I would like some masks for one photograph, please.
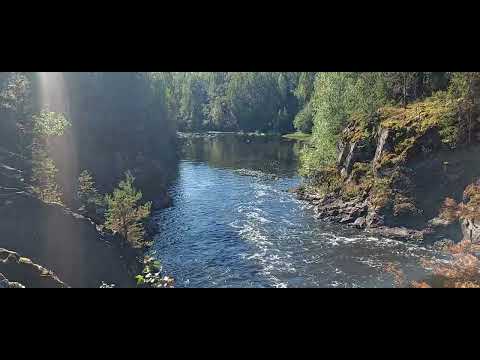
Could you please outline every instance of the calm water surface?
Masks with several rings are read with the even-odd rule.
[[[176,287],[392,287],[394,279],[382,269],[388,263],[396,263],[412,278],[420,278],[425,275],[418,264],[421,256],[430,257],[435,254],[430,250],[413,244],[368,236],[360,231],[341,226],[328,225],[312,217],[313,213],[308,204],[298,200],[287,190],[299,184],[301,180],[297,174],[297,153],[301,144],[281,138],[227,134],[182,138],[182,158],[177,179],[170,190],[175,205],[154,214],[161,228],[155,240],[154,253],[161,261],[165,272],[176,279]]]

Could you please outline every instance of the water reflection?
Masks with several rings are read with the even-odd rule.
[[[298,153],[302,144],[276,136],[263,136],[231,134],[213,134],[205,136],[185,136],[180,139],[182,155],[183,159],[187,160],[205,162],[213,167],[229,169],[246,169],[255,170],[277,175],[292,176],[296,174],[298,159]]]

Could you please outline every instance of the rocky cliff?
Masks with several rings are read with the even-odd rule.
[[[443,223],[436,218],[446,197],[452,197],[460,202],[465,187],[480,176],[480,146],[474,144],[480,137],[480,128],[476,125],[471,128],[469,135],[472,140],[467,146],[455,147],[451,142],[458,118],[464,116],[451,104],[435,97],[401,108],[382,108],[368,122],[370,129],[357,122],[353,122],[345,129],[338,146],[338,158],[336,167],[326,168],[321,171],[316,185],[303,187],[298,192],[300,197],[312,203],[317,217],[325,220],[347,224],[392,237],[434,241],[446,238],[456,241],[463,237],[461,230],[466,234],[477,234],[478,223],[468,222]]]
[[[135,286],[134,276],[141,271],[140,266],[135,259],[142,255],[134,249],[122,249],[118,246],[119,241],[112,236],[100,232],[94,223],[84,217],[56,204],[46,204],[24,191],[3,196],[0,202],[0,247],[17,252],[54,271],[62,281],[72,287],[99,287],[103,282],[116,284],[117,287],[131,287]]]

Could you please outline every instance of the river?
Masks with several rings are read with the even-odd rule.
[[[160,229],[151,252],[161,261],[164,273],[175,278],[175,287],[394,287],[393,277],[383,269],[390,263],[399,265],[410,279],[419,279],[426,275],[419,264],[421,257],[434,257],[434,251],[416,244],[369,236],[358,230],[338,225],[330,225],[315,219],[309,205],[296,199],[288,190],[300,183],[301,179],[297,174],[298,151],[302,143],[276,137],[229,134],[212,134],[200,136],[185,136],[180,139],[182,152],[178,175],[170,189],[174,206],[154,213]]]

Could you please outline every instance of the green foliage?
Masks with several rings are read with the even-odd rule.
[[[58,137],[63,135],[65,130],[70,124],[63,114],[43,110],[38,114],[33,115],[33,126],[32,130],[33,134],[32,153],[32,175],[31,179],[33,184],[33,192],[43,201],[49,203],[62,203],[63,194],[59,186],[56,181],[58,170],[53,160],[49,155],[49,140],[54,137]]]
[[[32,85],[26,73],[10,72],[0,72],[0,143],[3,147],[7,147],[13,151],[22,153],[22,155],[26,155],[28,146],[31,142],[31,133],[32,123],[31,114],[33,110],[32,91]]]
[[[128,172],[124,181],[123,179],[111,195],[107,195],[105,199],[107,207],[105,227],[113,232],[119,233],[123,239],[135,246],[141,244],[144,240],[144,229],[141,221],[150,215],[151,207],[151,201],[140,206],[139,203],[142,198],[142,193],[133,187],[134,177]]]
[[[310,176],[314,175],[317,170],[323,166],[332,164],[336,158],[336,145],[342,130],[346,124],[351,113],[352,95],[353,93],[352,88],[355,83],[355,75],[350,73],[317,73],[315,84],[315,92],[312,98],[312,106],[314,114],[314,125],[311,146],[305,149],[301,154],[301,163],[302,167],[301,172],[305,175]]]
[[[283,137],[289,139],[297,140],[302,141],[306,141],[310,140],[311,136],[311,134],[299,132],[294,132],[296,133],[286,134],[281,137]]]
[[[313,124],[313,114],[312,103],[310,100],[298,113],[295,117],[294,120],[294,127],[299,131],[305,133],[310,133],[312,132]]]
[[[312,139],[310,147],[304,149],[301,155],[302,173],[307,176],[313,176],[317,170],[323,166],[334,164],[336,158],[337,150],[336,146],[344,129],[347,125],[354,124],[359,138],[372,135],[370,129],[374,129],[378,124],[378,118],[373,115],[382,107],[402,104],[406,108],[408,103],[431,95],[435,91],[445,88],[450,75],[446,73],[428,73],[359,72],[355,73],[316,73],[313,93],[303,110],[298,114],[295,123],[297,128],[308,128],[310,113],[313,119]],[[452,116],[444,116],[442,120],[442,133],[445,139],[451,139],[456,136]],[[309,88],[308,81],[302,80],[308,85],[303,85],[297,89],[297,96],[308,101]]]
[[[135,278],[137,282],[137,287],[144,288],[173,288],[174,279],[167,277],[162,277],[162,268],[160,262],[152,257],[148,256],[144,258],[144,268],[141,274],[137,275]]]
[[[441,91],[430,97],[403,107],[384,107],[379,112],[379,119],[382,127],[395,130],[396,137],[394,151],[381,161],[384,163],[389,162],[393,164],[405,160],[409,152],[415,145],[417,141],[429,130],[435,128],[439,131],[442,141],[452,147],[455,147],[458,141],[458,134],[459,104],[457,100],[450,98],[445,92]]]
[[[46,138],[56,136],[62,136],[67,128],[71,126],[70,122],[67,119],[64,114],[53,112],[46,110],[42,110],[41,112],[33,116],[34,123],[33,130],[36,137],[42,138]]]
[[[37,153],[37,155],[33,162],[32,173],[33,192],[38,196],[38,198],[47,203],[62,203],[62,192],[56,181],[56,178],[58,171],[53,160],[48,157],[45,153]]]
[[[95,182],[92,175],[88,170],[83,170],[78,179],[78,184],[77,195],[78,199],[82,202],[83,205],[88,205],[101,206],[103,203],[103,198],[99,195],[97,190],[95,186]]]
[[[135,277],[137,284],[138,287],[140,287],[144,285],[146,283],[144,275],[138,274],[140,275],[136,275]]]
[[[460,98],[472,100],[475,94],[478,89],[478,83],[480,80],[480,72],[457,72],[451,74],[450,87],[449,85],[448,91],[451,96],[455,98]]]
[[[192,72],[188,73],[173,73],[168,92],[169,96],[170,112],[175,116],[179,129],[183,131],[224,130],[234,131],[239,130],[251,132],[257,131],[266,132],[287,132],[293,130],[292,121],[297,111],[297,100],[293,92],[296,86],[297,78],[296,73],[254,72],[227,72],[197,73]]]
[[[299,77],[297,86],[294,93],[298,100],[301,106],[303,106],[308,103],[314,91],[314,87],[316,72],[302,72]]]

